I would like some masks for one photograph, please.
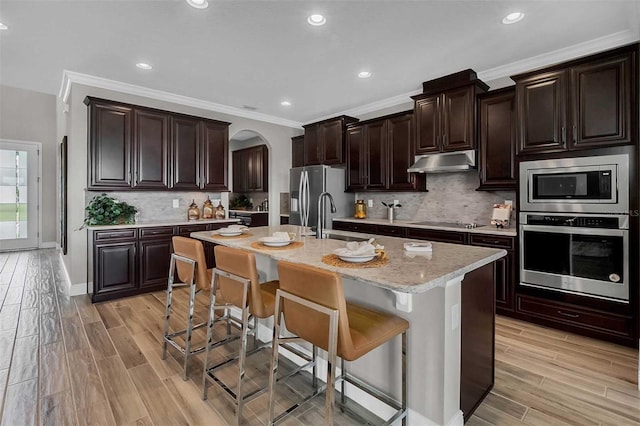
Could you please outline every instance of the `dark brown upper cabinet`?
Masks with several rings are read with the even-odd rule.
[[[195,190],[228,191],[228,123],[95,98],[87,97],[84,102],[88,107],[89,151],[88,190],[168,190]]]
[[[388,151],[389,175],[388,189],[392,190],[403,191],[408,190],[412,191],[418,189],[417,185],[421,177],[413,173],[408,173],[407,169],[413,164],[414,160],[414,114],[410,112],[388,118],[387,123]]]
[[[631,117],[632,109],[631,104],[633,96],[632,74],[634,55],[628,53],[573,67],[569,71],[571,109],[572,115],[572,137],[569,141],[570,148],[576,148],[631,143]]]
[[[407,169],[413,162],[413,112],[409,111],[352,124],[347,127],[347,191],[378,191],[382,190],[411,191],[418,189],[417,182],[422,177],[407,173]]]
[[[214,121],[202,121],[202,136],[201,177],[200,188],[204,190],[217,191],[228,191],[228,155],[229,149],[228,124]]]
[[[200,130],[200,120],[182,117],[172,117],[171,122],[172,144],[171,150],[172,188],[184,190],[200,190],[200,158],[202,146],[202,136]]]
[[[478,112],[479,132],[478,136],[480,185],[478,190],[516,190],[515,143],[516,126],[515,117],[515,87],[508,88],[494,91],[483,94],[478,97]]]
[[[96,101],[87,102],[89,123],[88,129],[89,145],[89,163],[88,186],[95,189],[123,189],[130,188],[132,183],[131,168],[131,134],[133,110],[129,107],[96,100]]]
[[[518,122],[517,153],[522,154],[556,152],[637,143],[637,93],[637,53],[638,45],[634,44],[565,63],[541,70],[513,77],[516,83],[517,117]]]
[[[292,168],[304,166],[304,135],[300,135],[292,138]]]
[[[266,145],[260,145],[234,151],[232,154],[233,162],[233,192],[268,192],[268,149]]]
[[[476,95],[487,90],[488,86],[476,78],[476,73],[472,70],[466,70],[461,72],[423,83],[423,93],[412,97],[414,101],[415,129],[415,154],[419,155],[437,152],[445,152],[475,149],[476,100]]]
[[[168,146],[169,118],[168,114],[142,110],[134,110],[134,165],[135,173],[133,187],[140,189],[167,189],[169,184],[168,171]]]
[[[518,153],[554,151],[565,149],[566,145],[566,72],[563,70],[536,75],[520,80],[516,80],[516,89],[518,125]]]
[[[337,117],[303,126],[305,130],[303,148],[304,165],[314,165],[323,164],[327,165],[344,164],[344,157],[346,133],[346,125],[352,123],[359,121],[353,117],[343,116]]]

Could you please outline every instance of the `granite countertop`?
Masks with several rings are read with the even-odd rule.
[[[268,211],[262,211],[244,210],[236,210],[230,209],[232,210],[228,210],[228,212],[233,213],[238,213],[257,214],[267,214],[270,212]]]
[[[374,268],[341,268],[325,264],[321,261],[322,255],[331,254],[335,249],[345,247],[346,241],[327,239],[317,239],[313,237],[299,237],[306,228],[290,225],[282,225],[267,227],[250,228],[251,236],[237,239],[220,237],[210,231],[192,232],[191,237],[268,256],[276,260],[284,260],[313,266],[337,272],[343,276],[384,288],[407,293],[421,293],[437,287],[443,287],[448,281],[485,265],[505,256],[506,250],[455,244],[433,242],[433,249],[431,256],[419,255],[409,255],[404,251],[403,244],[412,240],[386,236],[375,236],[377,243],[384,245],[389,261],[385,266]],[[271,235],[277,231],[296,232],[296,240],[304,243],[303,247],[287,250],[257,249],[250,246],[257,241],[262,237]],[[362,238],[365,234],[332,230],[330,234],[348,235]]]
[[[85,228],[93,230],[103,230],[127,228],[138,228],[149,227],[170,226],[201,224],[218,223],[238,223],[240,219],[230,218],[228,219],[202,219],[189,221],[185,220],[181,221],[180,220],[170,221],[143,221],[133,224],[106,225],[88,226]]]
[[[335,218],[332,220],[337,221],[359,223],[365,223],[379,225],[395,226],[428,229],[453,231],[458,232],[465,232],[477,234],[484,234],[510,236],[517,236],[517,232],[516,228],[497,228],[492,225],[482,225],[476,228],[467,229],[463,228],[442,226],[424,225],[415,224],[418,220],[407,221],[405,220],[395,220],[391,223],[385,219],[373,219]]]

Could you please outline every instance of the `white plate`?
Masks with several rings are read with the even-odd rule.
[[[242,230],[229,230],[227,231],[218,231],[218,234],[222,236],[238,236],[242,234]]]
[[[292,242],[290,241],[262,241],[262,244],[273,247],[280,247],[289,245]]]
[[[355,263],[362,263],[367,262],[371,260],[376,257],[376,254],[370,255],[372,254],[367,254],[369,255],[338,255],[338,257],[342,260],[346,262]]]
[[[283,240],[268,236],[269,237],[264,237],[259,239],[259,241],[263,244],[267,246],[276,247],[280,247],[288,245],[291,243],[291,240],[287,241],[283,241]]]

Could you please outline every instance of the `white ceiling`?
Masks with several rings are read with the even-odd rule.
[[[0,84],[54,94],[59,92],[63,69],[238,108],[248,105],[257,108],[256,112],[303,123],[418,90],[423,81],[468,68],[496,77],[514,68],[495,68],[554,51],[570,56],[574,50],[565,48],[582,43],[582,51],[589,50],[589,41],[597,39],[592,45],[633,41],[640,39],[640,2],[636,0],[576,1],[490,1],[484,0],[396,1],[283,1],[209,0],[210,6],[204,10],[193,9],[182,0],[59,1],[0,0],[0,21],[10,28],[0,32]],[[501,25],[501,17],[514,10],[526,12],[525,20],[513,25]],[[328,21],[324,27],[311,27],[305,18],[312,13],[323,13]],[[141,60],[155,66],[151,71],[141,71],[133,65]],[[362,69],[369,69],[374,75],[366,81],[355,76]],[[280,102],[285,99],[292,101],[292,107],[281,107]]]

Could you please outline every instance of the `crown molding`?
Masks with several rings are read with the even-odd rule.
[[[416,90],[414,91],[408,92],[388,98],[373,102],[357,107],[316,118],[305,123],[305,125],[338,116],[345,115],[355,117],[388,108],[410,101],[411,101],[411,96],[422,93],[422,90]]]
[[[486,70],[478,72],[478,78],[485,82],[526,72],[539,68],[597,53],[620,46],[638,41],[639,35],[633,31],[629,30],[625,30],[556,50]]]
[[[478,72],[478,78],[486,82],[532,70],[557,63],[596,53],[638,41],[640,37],[635,31],[626,30],[556,50],[490,69]],[[358,107],[346,110],[312,120],[310,123],[341,115],[347,115],[356,117],[361,114],[365,114],[395,106],[407,101],[412,96],[423,92],[418,90],[400,95],[374,102]]]
[[[149,98],[168,102],[270,123],[298,129],[302,128],[303,123],[278,117],[171,93],[66,70],[63,73],[62,82],[58,96],[67,104],[72,84],[80,84]],[[638,41],[640,37],[639,31],[625,30],[532,57],[478,72],[478,78],[486,82],[510,76],[584,56]],[[320,121],[340,115],[346,115],[356,117],[402,104],[410,100],[411,96],[421,93],[421,90],[415,90],[353,108],[337,112],[307,121],[304,124]]]
[[[66,70],[64,70],[59,96],[65,104],[68,104],[71,88],[73,84],[79,84],[153,99],[215,112],[223,113],[269,123],[298,129],[302,129],[302,123],[295,121],[243,109],[220,104],[149,88],[90,75]]]

